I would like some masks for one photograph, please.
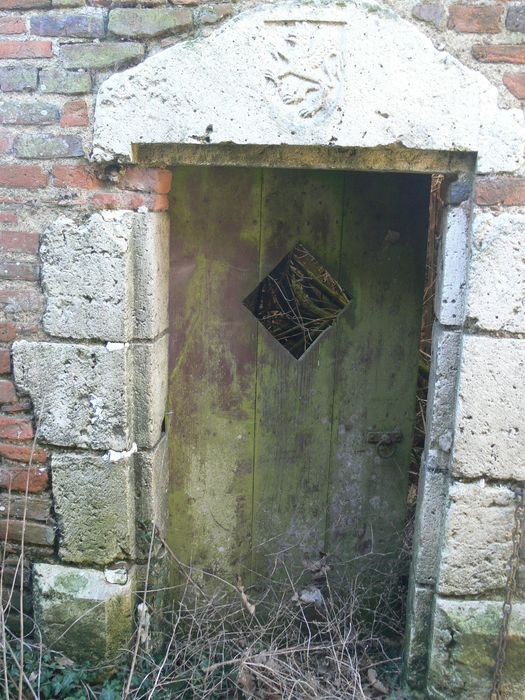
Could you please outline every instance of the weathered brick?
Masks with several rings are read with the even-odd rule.
[[[196,11],[196,18],[199,23],[204,24],[214,24],[224,19],[232,14],[234,8],[229,4],[220,4],[202,8]]]
[[[168,169],[146,168],[127,168],[119,182],[119,187],[128,190],[133,190],[145,192],[153,192],[159,194],[168,194],[171,188],[172,174]]]
[[[518,32],[525,32],[525,4],[521,4],[519,5],[511,6],[508,10],[506,20],[506,28],[511,31]]]
[[[83,100],[73,100],[68,102],[64,105],[63,114],[60,123],[61,127],[72,127],[87,126],[89,122],[87,103]]]
[[[36,101],[24,103],[17,102],[13,100],[2,100],[0,103],[0,124],[25,125],[50,124],[59,121],[60,114],[58,108],[52,104]]]
[[[1,321],[0,324],[0,342],[10,342],[17,337],[18,331],[16,324],[11,322],[5,322]]]
[[[51,6],[51,0],[1,0],[0,5],[0,10],[23,9],[40,9],[47,8]]]
[[[417,3],[412,9],[412,16],[419,20],[432,24],[437,27],[441,26],[443,22],[445,14],[443,6],[437,3]]]
[[[496,5],[482,5],[474,6],[457,4],[449,6],[449,14],[448,27],[459,32],[468,33],[498,33],[500,30],[500,23],[503,11],[503,8]]]
[[[12,381],[3,379],[0,382],[0,403],[10,403],[16,399],[16,393],[14,385]]]
[[[24,17],[13,17],[5,16],[0,18],[0,35],[12,35],[25,33],[26,29],[26,23]]]
[[[105,34],[105,17],[103,12],[92,11],[87,13],[67,15],[61,14],[47,14],[31,17],[30,23],[31,31],[34,35],[45,36],[55,36],[90,38],[102,38]]]
[[[0,456],[2,456],[13,461],[41,464],[46,462],[48,458],[48,454],[46,450],[40,447],[14,445],[7,443],[0,443]]]
[[[525,99],[525,73],[505,73],[503,77],[503,83],[512,94],[519,99]]]
[[[6,40],[0,42],[0,58],[7,59],[20,59],[43,58],[50,58],[53,54],[51,41],[14,41]]]
[[[32,90],[36,89],[38,73],[36,67],[25,65],[19,65],[15,66],[9,66],[0,68],[0,89],[4,92],[11,92],[28,90]]]
[[[17,214],[14,212],[0,212],[0,223],[16,223],[17,221]]]
[[[13,280],[19,280],[34,281],[38,279],[39,273],[39,266],[35,263],[0,260],[0,279]]]
[[[21,418],[9,416],[0,416],[0,438],[13,441],[25,441],[33,439],[33,427],[31,421],[26,418]]]
[[[63,8],[84,7],[84,0],[52,0],[52,5],[53,9],[58,8]]]
[[[42,307],[42,298],[40,292],[33,286],[26,285],[22,286],[20,285],[8,287],[7,285],[3,285],[0,289],[0,305],[2,305],[7,313],[13,314],[28,311],[41,311]]]
[[[25,495],[13,494],[5,494],[0,494],[0,513],[5,517],[23,519],[25,514],[26,519],[41,521],[49,521],[51,514],[51,500],[48,495],[38,496],[28,496],[26,499]]]
[[[10,350],[0,350],[0,374],[6,374],[10,373],[11,369],[11,365]]]
[[[0,247],[5,251],[28,253],[38,253],[39,238],[38,234],[33,232],[13,231],[0,231]]]
[[[47,469],[43,467],[34,468],[20,467],[7,468],[0,468],[0,488],[11,489],[12,491],[25,492],[27,487],[28,493],[40,493],[47,488],[49,482]]]
[[[5,165],[0,167],[0,187],[29,188],[36,188],[45,186],[48,181],[48,176],[39,165]]]
[[[104,193],[96,194],[91,197],[91,203],[94,208],[111,210],[118,209],[123,209],[136,210],[143,207],[151,211],[165,211],[168,207],[168,199],[166,195],[150,194],[144,194],[137,192],[121,192],[119,193]]]
[[[166,8],[144,9],[118,8],[110,12],[108,29],[113,34],[126,37],[153,37],[175,32],[186,31],[192,27],[192,14],[190,10],[184,9]]]
[[[110,42],[103,44],[75,44],[65,45],[61,47],[61,57],[65,66],[71,68],[103,69],[113,67],[120,67],[130,64],[143,57],[144,53],[144,48],[141,44],[132,42]]]
[[[102,185],[91,170],[84,166],[56,164],[53,168],[54,186],[63,187],[85,189],[97,189]]]
[[[32,407],[29,399],[24,399],[11,403],[2,405],[2,411],[5,413],[17,413],[30,411]]]
[[[502,63],[525,64],[525,45],[512,45],[508,44],[490,45],[477,44],[473,46],[472,53],[475,58],[481,62]]]
[[[507,206],[516,206],[525,205],[525,178],[498,177],[496,178],[490,177],[479,179],[476,184],[476,201],[479,205],[486,206],[504,205]]]
[[[14,145],[17,156],[21,158],[48,159],[74,157],[79,157],[84,155],[81,139],[77,136],[69,135],[37,134],[23,134],[15,139]]]
[[[91,78],[88,72],[78,72],[68,71],[58,68],[41,69],[39,88],[42,92],[48,93],[69,94],[76,94],[89,93],[91,90]]]
[[[23,540],[28,544],[43,546],[53,546],[55,537],[55,531],[54,527],[40,523],[29,521],[25,522],[13,519],[9,520],[2,518],[0,520],[0,537],[3,541],[7,537],[10,541],[19,542]]]

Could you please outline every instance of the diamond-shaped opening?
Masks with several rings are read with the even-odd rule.
[[[350,297],[333,277],[302,244],[298,243],[259,284],[243,303],[280,344],[297,359],[301,358],[308,349],[327,329],[333,325],[338,316],[350,303]]]

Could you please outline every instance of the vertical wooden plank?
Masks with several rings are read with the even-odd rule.
[[[327,548],[336,566],[348,575],[370,564],[379,569],[388,566],[389,555],[396,556],[400,551],[405,521],[406,501],[415,407],[415,392],[418,364],[418,347],[423,291],[430,179],[426,176],[350,173],[346,177],[342,252],[340,282],[352,296],[352,306],[339,324],[335,382],[333,436],[327,527]],[[400,428],[404,436],[391,458],[378,456],[377,446],[367,443],[367,431],[389,431]],[[370,557],[371,552],[381,555],[376,558]]]
[[[262,326],[259,332],[257,371],[256,430],[254,473],[254,566],[259,572],[272,573],[281,560],[295,574],[302,569],[303,554],[317,557],[324,545],[325,513],[327,492],[333,397],[335,339],[334,326],[330,329],[298,360],[285,350]],[[263,175],[261,253],[261,278],[268,274],[299,241],[337,278],[339,264],[343,183],[343,174],[334,172],[264,170]]]
[[[250,557],[256,342],[256,321],[242,305],[242,301],[258,282],[260,191],[260,171],[247,168],[175,168],[171,211],[172,229],[170,305],[170,343],[169,441],[171,454],[171,510],[170,545],[181,560],[232,580]]]

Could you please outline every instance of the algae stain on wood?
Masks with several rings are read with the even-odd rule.
[[[348,562],[372,551],[384,554],[399,549],[403,523],[414,412],[418,338],[423,282],[429,178],[422,176],[303,171],[184,167],[175,169],[172,209],[169,435],[172,469],[170,542],[180,559],[232,580],[252,567],[268,575],[280,558],[295,571],[301,571],[303,555],[327,551],[348,572],[357,568]],[[300,240],[352,297],[351,305],[299,361],[290,355],[243,306],[243,300]],[[383,460],[366,440],[368,430],[391,430],[399,426],[405,438],[391,459]]]

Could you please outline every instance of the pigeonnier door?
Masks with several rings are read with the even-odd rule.
[[[305,560],[327,553],[333,569],[351,573],[362,560],[377,554],[382,561],[398,554],[403,536],[415,406],[419,334],[423,293],[430,177],[406,174],[207,167],[176,167],[171,208],[170,369],[168,428],[171,460],[170,543],[180,560],[233,581],[253,570],[268,576],[284,564],[288,571],[301,569]]]

